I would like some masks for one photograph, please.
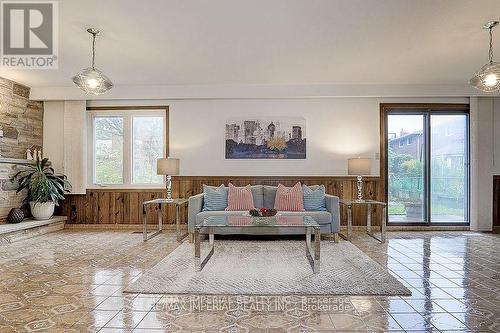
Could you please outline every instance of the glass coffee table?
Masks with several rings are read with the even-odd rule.
[[[223,230],[233,230],[235,234],[244,229],[247,231],[253,230],[258,235],[258,229],[275,229],[278,233],[280,229],[287,229],[294,228],[303,229],[305,234],[306,256],[311,266],[314,273],[319,273],[320,269],[320,226],[311,216],[277,216],[268,217],[236,216],[214,216],[206,218],[199,224],[195,226],[194,234],[195,256],[195,269],[200,272],[214,253],[214,235]],[[209,252],[202,260],[201,254],[200,234],[208,234],[209,244]],[[311,236],[314,232],[314,245],[312,242]]]

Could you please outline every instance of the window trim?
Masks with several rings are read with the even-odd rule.
[[[88,162],[87,170],[88,174],[87,181],[87,189],[111,188],[115,188],[122,189],[126,188],[137,189],[163,189],[165,185],[166,180],[164,175],[162,183],[150,184],[133,184],[133,164],[133,116],[162,116],[164,121],[164,146],[163,157],[169,156],[169,106],[105,106],[103,107],[87,107],[87,120],[89,129],[87,139],[89,149],[87,149]],[[95,135],[94,120],[97,117],[104,117],[106,116],[123,116],[124,132],[123,143],[123,184],[97,184],[94,182],[95,178],[95,150],[94,139]]]

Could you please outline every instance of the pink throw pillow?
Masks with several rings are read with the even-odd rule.
[[[278,184],[277,188],[275,201],[274,208],[279,211],[304,211],[302,187],[300,182],[291,187],[287,187],[281,184]]]
[[[253,197],[250,184],[244,187],[236,187],[229,182],[228,199],[228,205],[225,211],[247,211],[255,208]]]

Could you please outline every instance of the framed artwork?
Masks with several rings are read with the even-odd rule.
[[[247,118],[231,120],[227,121],[225,127],[225,159],[306,159],[306,142],[305,119],[300,117],[270,117],[268,118]]]

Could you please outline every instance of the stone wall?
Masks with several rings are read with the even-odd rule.
[[[11,183],[10,179],[20,165],[16,161],[11,159],[26,159],[25,150],[35,145],[42,146],[43,132],[43,103],[29,100],[30,89],[24,86],[0,77],[0,129],[4,132],[0,138],[0,223],[4,222],[9,210],[14,207],[19,207],[24,196],[15,194],[15,184]],[[5,158],[9,158],[6,162]]]

